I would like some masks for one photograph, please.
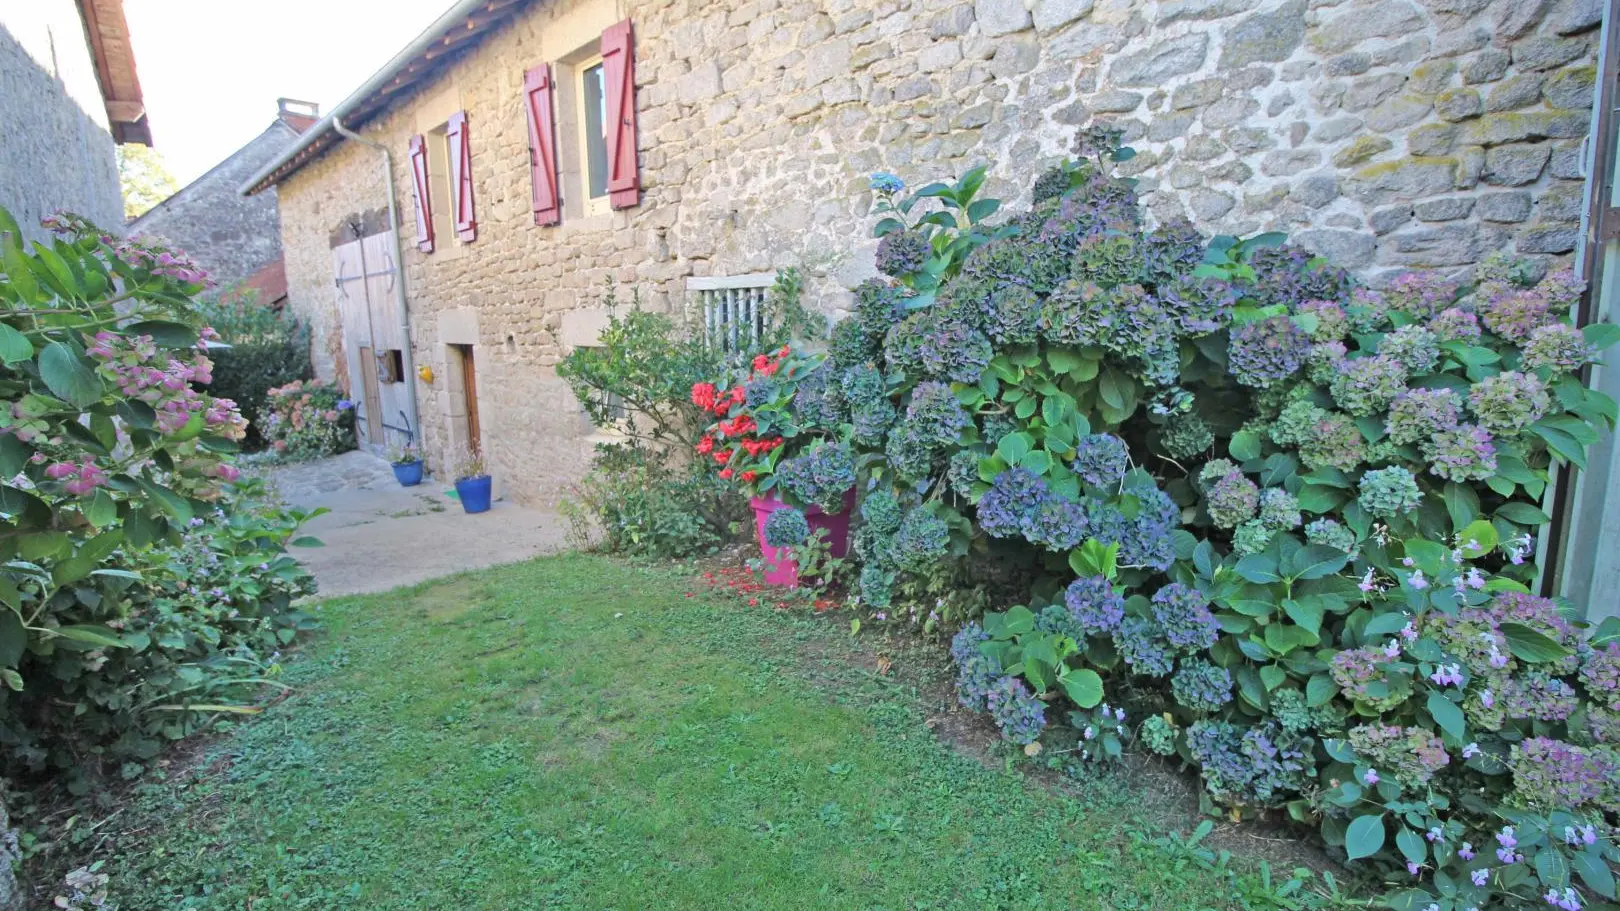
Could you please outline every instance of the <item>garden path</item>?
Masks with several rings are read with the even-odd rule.
[[[387,461],[357,450],[327,459],[275,468],[268,475],[271,484],[290,505],[308,509],[320,506],[332,511],[306,525],[306,531],[325,543],[321,548],[296,549],[296,556],[315,574],[322,597],[379,592],[463,571],[523,560],[564,548],[566,522],[558,514],[498,500],[487,514],[467,515],[448,493],[449,485],[431,477],[414,488],[399,486]]]

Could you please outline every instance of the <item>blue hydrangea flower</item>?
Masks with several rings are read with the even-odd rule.
[[[906,514],[895,537],[894,546],[894,558],[898,568],[912,572],[926,572],[945,556],[949,545],[950,530],[947,523],[933,514],[921,508],[914,508]]]
[[[1129,455],[1125,442],[1118,437],[1104,432],[1083,437],[1078,441],[1071,465],[1076,474],[1087,484],[1096,487],[1116,488],[1129,467]]]
[[[764,537],[767,545],[777,548],[793,547],[806,542],[810,533],[810,527],[804,512],[792,507],[784,507],[774,511],[767,519],[764,530]]]
[[[1134,673],[1155,677],[1170,675],[1174,662],[1172,647],[1159,627],[1153,622],[1141,617],[1125,617],[1113,635],[1113,641],[1122,658]]]
[[[1202,651],[1213,647],[1219,637],[1220,626],[1209,609],[1207,597],[1196,589],[1173,582],[1159,589],[1152,598],[1152,615],[1167,641],[1177,648],[1192,652]]]
[[[1019,678],[1004,676],[994,682],[986,697],[987,707],[1001,731],[1004,738],[1015,743],[1026,745],[1035,741],[1045,727],[1044,704],[1032,694]]]
[[[818,442],[800,456],[783,461],[775,472],[781,484],[801,502],[816,505],[826,512],[835,513],[841,511],[846,493],[853,488],[856,480],[853,454],[846,445]]]
[[[1285,315],[1248,322],[1232,331],[1229,342],[1228,359],[1230,373],[1243,385],[1263,389],[1294,375],[1303,364],[1311,346],[1309,336]]]
[[[878,193],[891,195],[899,192],[904,189],[904,182],[897,176],[888,172],[874,172],[869,179],[869,185],[871,190]]]
[[[1023,468],[1013,468],[1001,472],[992,482],[990,490],[985,493],[977,505],[979,525],[989,536],[1000,538],[1021,537],[1027,520],[1048,496],[1047,486],[1040,477]]]
[[[1208,713],[1215,712],[1232,700],[1233,681],[1229,671],[1201,659],[1189,659],[1181,662],[1171,681],[1172,694],[1177,703],[1195,712]]]
[[[1113,633],[1118,630],[1124,618],[1125,604],[1124,598],[1115,591],[1111,582],[1102,575],[1077,579],[1068,586],[1065,593],[1065,606],[1078,624],[1089,634],[1097,635]]]

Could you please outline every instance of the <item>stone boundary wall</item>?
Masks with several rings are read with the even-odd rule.
[[[1281,230],[1375,282],[1408,267],[1463,271],[1496,248],[1556,257],[1574,249],[1583,190],[1581,156],[1592,104],[1600,8],[1595,0],[798,0],[562,0],[537,4],[442,77],[364,130],[395,151],[395,186],[406,189],[405,141],[442,109],[466,108],[470,118],[480,237],[468,246],[445,240],[433,255],[405,252],[416,360],[444,374],[448,319],[456,338],[474,337],[486,453],[508,492],[528,502],[554,502],[586,467],[594,437],[553,367],[576,340],[567,332],[610,286],[648,306],[685,312],[684,278],[802,267],[812,303],[832,313],[847,308],[850,287],[872,274],[868,174],[891,170],[913,185],[991,163],[987,193],[1024,208],[1033,177],[1067,153],[1076,130],[1099,118],[1120,124],[1139,156],[1124,165],[1156,217],[1186,214],[1207,234]],[[580,40],[625,15],[635,20],[643,200],[639,208],[538,229],[530,218],[526,124],[520,97],[523,69],[573,53]],[[337,224],[382,202],[375,154],[349,143],[284,182],[280,196],[292,301],[329,331],[335,318],[328,236]],[[418,387],[428,455],[443,458],[450,410],[443,382]],[[399,211],[411,233],[412,199],[402,191]]]

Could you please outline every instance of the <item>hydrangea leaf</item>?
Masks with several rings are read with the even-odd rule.
[[[1240,431],[1232,436],[1229,445],[1229,452],[1234,460],[1244,462],[1261,457],[1261,443],[1259,435],[1252,431]]]
[[[1386,836],[1384,823],[1381,816],[1368,814],[1358,817],[1351,822],[1346,832],[1345,845],[1348,857],[1352,861],[1375,855],[1383,848]]]
[[[1571,654],[1570,650],[1547,636],[1521,623],[1513,622],[1504,622],[1499,625],[1514,656],[1529,663],[1542,663],[1560,660]]]
[[[1081,708],[1093,708],[1101,702],[1104,692],[1102,679],[1096,672],[1089,669],[1070,669],[1059,678],[1062,687],[1066,695]]]
[[[1344,490],[1319,484],[1307,484],[1300,489],[1297,497],[1300,509],[1315,514],[1326,514],[1335,511],[1349,499],[1349,493]]]
[[[1542,887],[1547,889],[1564,888],[1570,881],[1570,865],[1564,858],[1562,852],[1554,847],[1546,847],[1537,852],[1534,864]]]
[[[1495,515],[1499,517],[1519,524],[1533,527],[1545,524],[1550,521],[1549,517],[1541,510],[1529,504],[1520,502],[1508,503],[1497,509]]]
[[[1475,559],[1489,552],[1497,546],[1499,539],[1494,526],[1487,520],[1475,520],[1459,531],[1459,538],[1463,555],[1468,558]]]
[[[1457,705],[1440,692],[1431,690],[1426,701],[1426,708],[1436,723],[1457,742],[1464,742],[1467,735],[1467,727],[1463,712]]]
[[[41,378],[53,394],[80,408],[86,407],[101,399],[104,391],[101,379],[72,348],[61,342],[51,342],[39,353],[39,369]]]
[[[1574,855],[1572,861],[1573,868],[1587,886],[1603,897],[1612,900],[1616,898],[1616,883],[1613,873],[1601,855],[1591,851],[1582,851]]]

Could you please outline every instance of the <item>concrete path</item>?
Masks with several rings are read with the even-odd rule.
[[[267,477],[288,504],[307,509],[323,506],[332,511],[306,525],[306,532],[324,541],[324,548],[294,548],[295,555],[316,575],[322,597],[383,591],[466,570],[522,560],[564,548],[566,523],[559,515],[498,501],[489,512],[468,516],[456,499],[444,495],[451,485],[429,478],[416,487],[401,488],[386,461],[358,450],[329,459],[271,469]]]

